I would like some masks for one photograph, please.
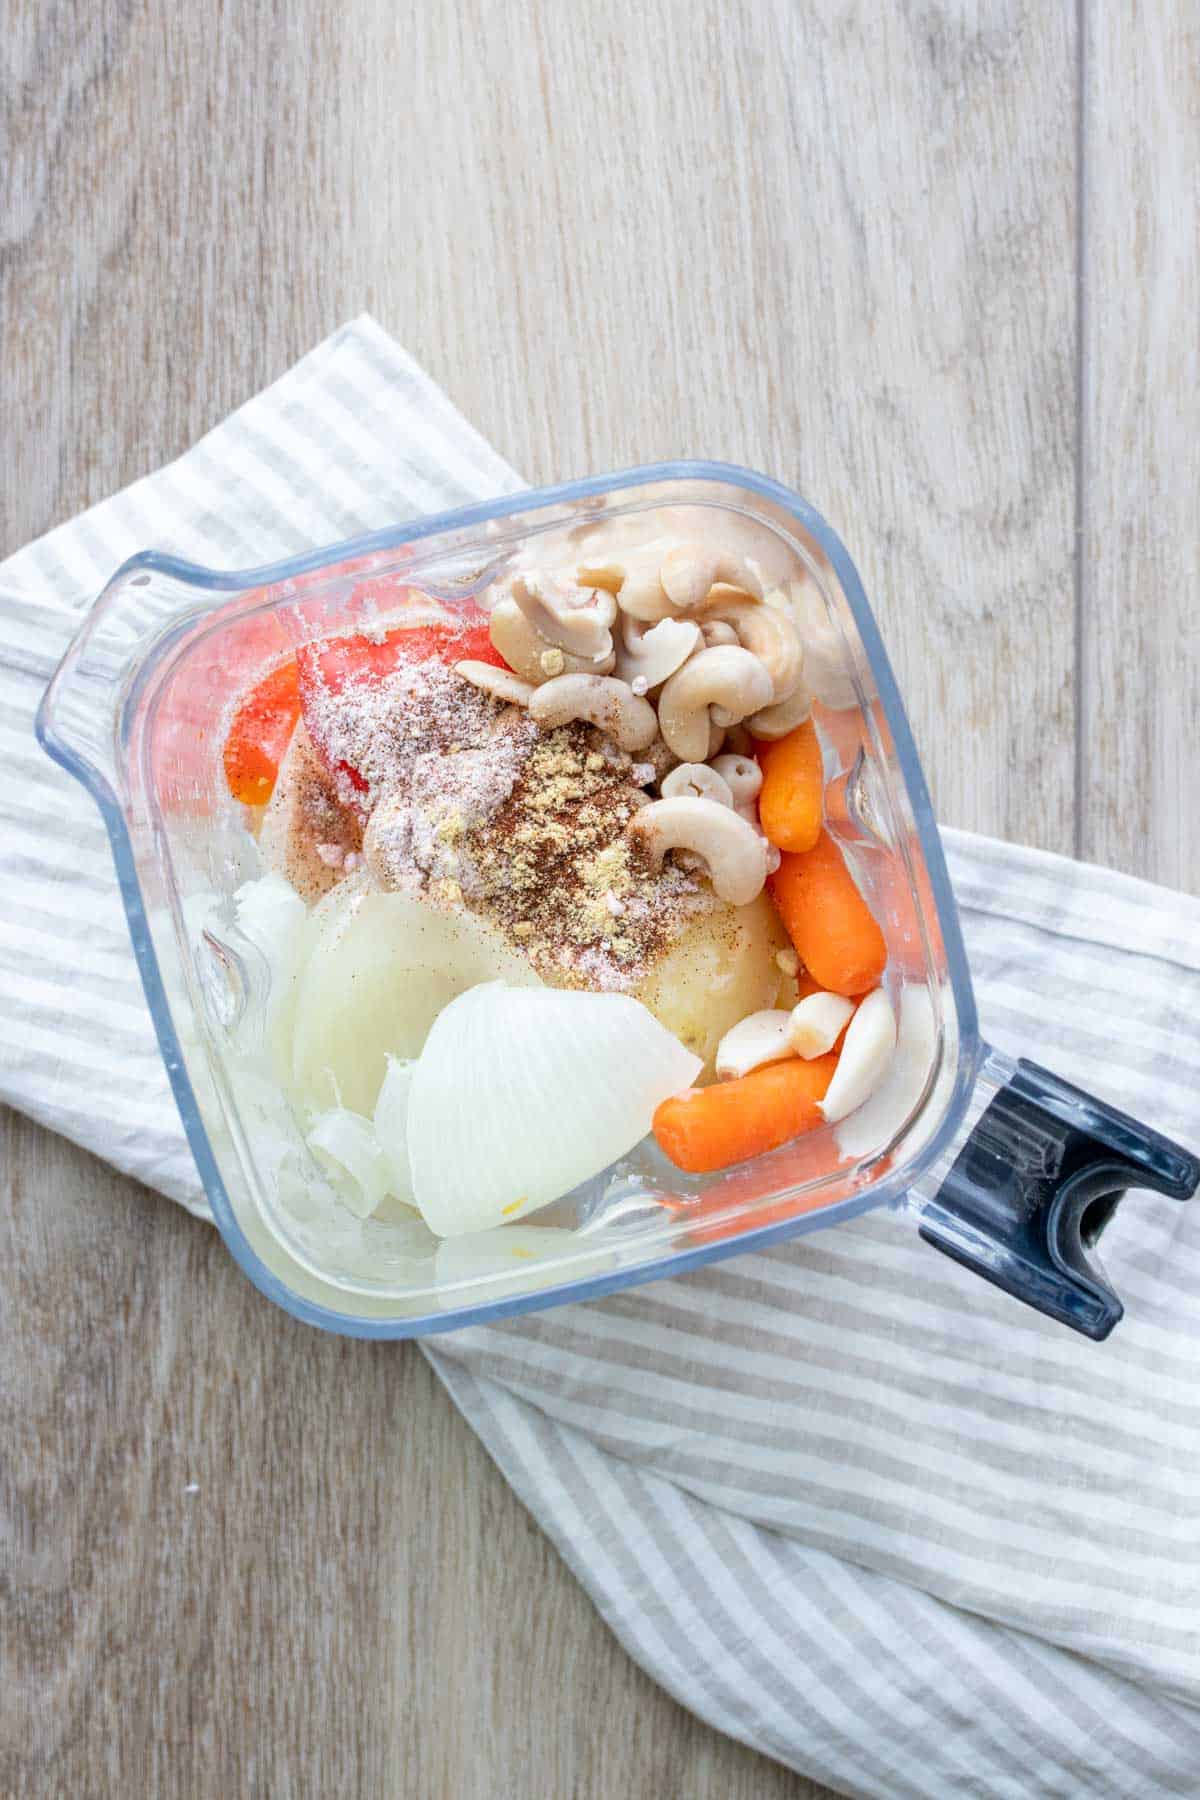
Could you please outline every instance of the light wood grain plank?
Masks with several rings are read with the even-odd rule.
[[[1085,66],[1086,230],[1083,275],[1086,327],[1083,397],[1084,501],[1082,516],[1082,685],[1080,783],[1080,854],[1195,892],[1200,885],[1200,622],[1200,535],[1200,235],[1195,211],[1200,184],[1200,15],[1191,0],[1152,0],[1147,6],[1088,4]]]
[[[1073,829],[1073,13],[1066,7],[875,9],[833,3],[689,4],[393,6],[385,0],[230,0],[221,8],[18,1],[14,29],[1,35],[5,140],[0,268],[0,415],[0,553],[175,454],[347,316],[371,308],[533,480],[680,453],[723,456],[778,472],[826,508],[857,555],[886,626],[946,818],[1066,848]],[[9,1554],[0,1774],[4,1792],[456,1795],[819,1796],[823,1791],[716,1735],[675,1705],[626,1659],[411,1349],[340,1345],[292,1326],[249,1291],[209,1233],[30,1125],[6,1122],[0,1303],[11,1349],[2,1376]]]
[[[346,140],[377,309],[522,471],[539,480],[676,454],[718,456],[764,468],[799,486],[843,530],[881,615],[927,761],[939,811],[946,820],[1069,851],[1074,811],[1075,37],[1070,5],[904,8],[618,2],[586,29],[578,7],[459,5],[452,27],[432,8],[414,26],[385,0],[359,0],[358,30],[345,38],[346,89],[357,97]],[[402,118],[436,77],[460,97],[455,107],[423,109],[419,138]],[[393,75],[403,57],[414,81],[399,105]]]
[[[819,1796],[822,1791],[706,1729],[631,1664],[447,1399],[415,1346],[364,1346],[309,1332],[268,1308],[232,1267],[215,1234],[16,1115],[0,1111],[0,1157],[9,1193],[0,1221],[6,1344],[0,1375],[5,1681],[0,1685],[0,1790],[7,1795],[445,1795],[480,1800],[541,1795]]]

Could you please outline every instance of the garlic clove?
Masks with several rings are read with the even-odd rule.
[[[937,1027],[932,996],[924,984],[905,984],[899,995],[897,1048],[884,1077],[865,1104],[838,1127],[837,1138],[843,1155],[859,1158],[879,1152],[907,1123],[909,1130],[905,1154],[915,1152],[918,1137],[922,1142],[934,1125],[923,1120],[941,1117],[937,1106],[926,1107],[921,1126],[911,1124],[938,1059]],[[956,1069],[956,1061],[952,1056],[947,1063],[951,1073]]]
[[[795,1006],[790,1015],[789,1037],[795,1053],[803,1059],[810,1060],[830,1052],[854,1012],[854,1002],[826,991],[809,995]]]
[[[885,990],[876,989],[860,1003],[848,1027],[836,1070],[820,1108],[827,1122],[835,1123],[846,1117],[869,1098],[884,1076],[895,1052],[897,1036],[895,1015]]]
[[[720,1079],[738,1078],[763,1065],[795,1056],[789,1034],[791,1015],[785,1010],[766,1009],[748,1015],[731,1028],[720,1041],[716,1057],[716,1073]]]

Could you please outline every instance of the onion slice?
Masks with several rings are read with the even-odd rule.
[[[703,1066],[630,995],[513,987],[492,981],[470,989],[449,1004],[434,1023],[415,1068],[410,1095],[407,1139],[415,1199],[426,1222],[440,1237],[455,1237],[512,1222],[564,1195],[617,1160],[648,1134],[656,1106],[691,1083]]]
[[[365,1219],[373,1214],[393,1187],[389,1162],[378,1142],[371,1122],[357,1113],[338,1107],[321,1114],[307,1136],[307,1143],[337,1182],[342,1198],[355,1216]]]
[[[500,977],[515,986],[539,983],[528,959],[513,948],[496,928],[469,911],[447,911],[403,893],[375,889],[369,876],[352,877],[335,887],[313,914],[313,944],[296,985],[296,1010],[291,1039],[293,1088],[312,1106],[323,1109],[341,1103],[367,1116],[372,1114],[390,1056],[416,1058],[435,1018],[456,996],[477,983]]]
[[[308,909],[298,893],[282,875],[273,872],[242,884],[232,896],[237,934],[258,953],[267,974],[265,991],[258,971],[249,969],[249,1003],[236,1032],[236,1046],[243,1056],[253,1061],[265,1052],[269,1065],[278,1074],[291,1058],[288,1047],[297,982],[307,950],[310,929]]]
[[[243,883],[233,895],[236,923],[241,932],[265,958],[270,974],[270,991],[267,1004],[272,1014],[277,1012],[299,961],[302,931],[308,916],[304,901],[284,877],[275,872]]]
[[[409,1104],[415,1062],[388,1056],[387,1069],[374,1109],[374,1130],[376,1139],[388,1163],[391,1178],[389,1191],[397,1199],[411,1206],[415,1205],[407,1141]]]

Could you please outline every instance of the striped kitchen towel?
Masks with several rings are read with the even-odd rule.
[[[720,1728],[843,1791],[872,1797],[1200,1795],[1200,1211],[1140,1193],[1126,1200],[1105,1240],[1105,1261],[1129,1311],[1111,1340],[1095,1346],[1028,1312],[922,1245],[903,1213],[881,1215],[624,1294],[430,1340],[424,1347],[449,1390],[634,1657],[683,1702]],[[0,859],[0,1096],[202,1214],[205,1210],[143,1005],[102,827],[90,800],[33,743],[32,718],[43,685],[88,603],[127,554],[151,545],[226,567],[255,563],[520,484],[406,355],[367,318],[345,328],[177,461],[0,565]],[[1060,859],[947,833],[986,1033],[1003,1049],[1028,1052],[1194,1146],[1200,1131],[1200,902]]]

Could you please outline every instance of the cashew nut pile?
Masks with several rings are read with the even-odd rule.
[[[639,809],[627,828],[656,864],[671,850],[688,851],[703,862],[718,896],[736,906],[754,901],[779,858],[759,829],[756,800],[762,774],[746,751],[750,738],[780,739],[807,718],[812,700],[804,679],[804,644],[792,608],[783,592],[766,593],[755,562],[696,542],[660,543],[581,564],[559,576],[527,570],[513,577],[491,613],[489,638],[509,669],[475,661],[456,664],[457,674],[500,700],[527,707],[531,718],[547,730],[579,720],[598,728],[625,752],[646,756],[662,796]]]

